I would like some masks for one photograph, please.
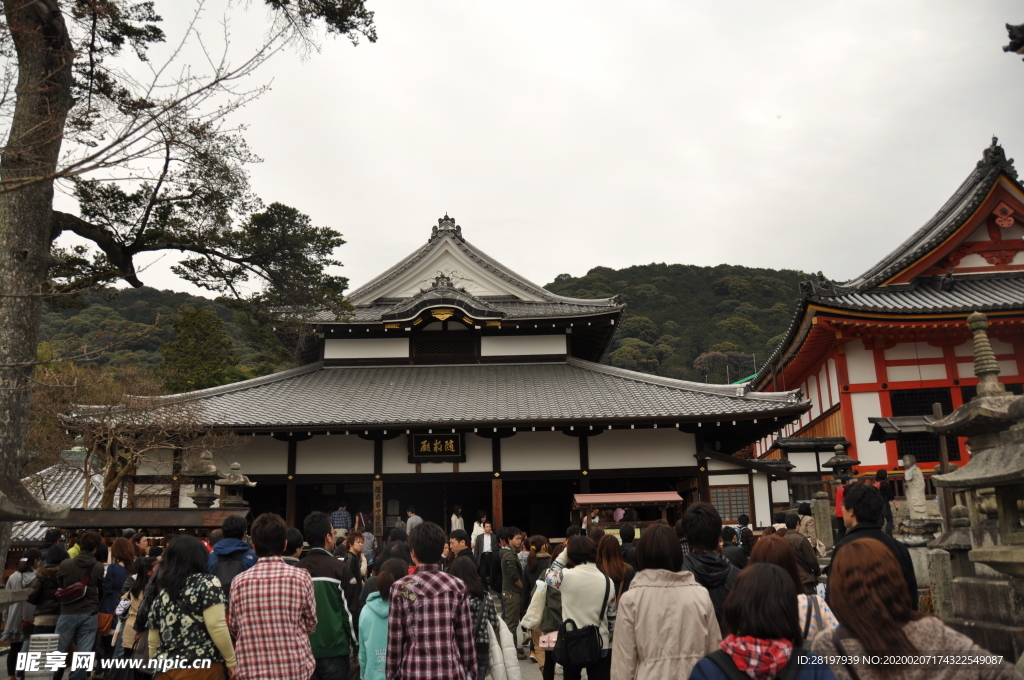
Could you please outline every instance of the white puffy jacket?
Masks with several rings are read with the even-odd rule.
[[[496,632],[489,622],[487,623],[490,646],[490,666],[488,674],[493,680],[522,680],[515,644],[511,633],[503,623],[500,623]]]

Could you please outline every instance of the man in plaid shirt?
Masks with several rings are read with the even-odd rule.
[[[251,529],[253,546],[259,559],[256,564],[233,579],[229,596],[228,628],[235,641],[237,664],[233,680],[252,680],[283,679],[308,680],[316,667],[308,636],[317,628],[316,604],[312,579],[307,571],[290,566],[279,556],[287,542],[287,527],[281,516],[265,512],[255,520]]]
[[[477,662],[467,590],[461,579],[445,573],[439,565],[447,535],[440,526],[430,522],[423,522],[413,528],[409,536],[409,547],[416,567],[413,573],[395,582],[391,588],[385,675],[388,680],[477,680]]]
[[[338,509],[331,513],[330,518],[332,525],[337,531],[337,535],[340,539],[346,537],[348,532],[353,528],[353,520],[351,515],[347,510],[347,501],[342,501],[339,505]]]

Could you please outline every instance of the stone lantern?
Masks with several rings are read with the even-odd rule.
[[[852,467],[860,465],[860,462],[846,454],[845,446],[841,445],[834,446],[835,455],[821,466],[833,469],[833,476],[836,480],[843,474],[853,475]]]
[[[969,513],[972,521],[970,561],[983,563],[998,571],[1013,577],[1024,577],[1024,535],[1017,499],[1024,497],[1024,398],[1008,393],[997,378],[1000,370],[987,336],[988,322],[984,315],[976,312],[968,317],[968,324],[974,335],[974,372],[979,379],[977,397],[948,416],[931,424],[931,430],[939,435],[967,436],[972,459],[961,468],[950,473],[932,477],[935,486],[967,491]]]
[[[214,502],[220,497],[215,487],[221,476],[216,466],[213,462],[212,453],[208,450],[204,450],[195,469],[183,471],[182,475],[193,479],[195,490],[187,494],[198,508],[207,509],[211,508]]]
[[[255,482],[251,482],[247,477],[240,472],[240,464],[236,462],[231,464],[229,473],[226,478],[215,481],[215,485],[224,487],[226,490],[226,497],[220,500],[220,508],[234,508],[243,509],[248,507],[248,503],[244,499],[242,495],[244,488],[257,486]]]

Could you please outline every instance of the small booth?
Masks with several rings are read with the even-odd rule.
[[[251,521],[248,507],[203,509],[197,508],[152,508],[71,510],[65,518],[44,522],[45,525],[67,529],[73,536],[77,531],[88,530],[97,531],[109,545],[126,527],[147,533],[152,544],[164,546],[177,535],[193,535],[205,541],[211,531],[220,527],[228,516],[239,514]]]
[[[627,523],[636,528],[638,537],[644,528],[663,521],[673,525],[682,515],[684,504],[683,499],[677,492],[660,492],[587,494],[575,494],[573,498],[572,517],[574,522],[582,526],[585,519],[596,509],[601,512],[597,525],[607,533],[618,537],[619,529]],[[615,521],[615,512],[620,509],[625,511],[625,517],[620,521]],[[626,521],[631,515],[630,510],[634,510],[640,519]]]

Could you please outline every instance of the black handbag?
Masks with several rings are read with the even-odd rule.
[[[564,667],[575,668],[582,668],[597,663],[601,659],[603,648],[600,625],[605,616],[611,580],[606,575],[606,588],[602,599],[598,625],[590,625],[579,628],[572,619],[564,620],[559,629],[557,641],[553,651],[556,662]]]

